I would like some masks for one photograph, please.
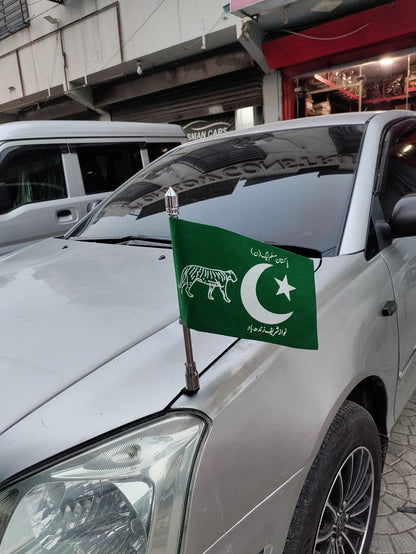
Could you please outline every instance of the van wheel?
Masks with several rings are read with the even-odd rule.
[[[365,409],[351,401],[346,401],[334,419],[306,479],[293,516],[285,547],[284,554],[367,554],[370,548],[376,517],[379,497],[382,466],[381,447],[377,428],[371,416]]]

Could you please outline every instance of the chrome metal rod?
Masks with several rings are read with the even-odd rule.
[[[189,394],[195,394],[199,389],[199,375],[196,368],[196,364],[193,358],[192,343],[190,329],[180,320],[182,326],[185,346],[186,360],[185,366],[186,370],[185,374],[186,382],[186,386],[185,391]],[[177,218],[179,214],[179,207],[178,196],[172,187],[170,187],[165,195],[165,205],[167,214],[171,218]]]
[[[197,392],[200,388],[199,381],[199,376],[193,356],[191,336],[190,329],[181,322],[183,328],[183,332],[185,347],[186,361],[185,366],[186,370],[185,374],[186,380],[186,388],[187,392],[193,394]]]

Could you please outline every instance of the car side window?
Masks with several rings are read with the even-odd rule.
[[[395,205],[400,198],[407,194],[416,193],[416,123],[413,119],[400,122],[388,131],[385,138],[385,144],[381,159],[380,179],[376,186],[376,191],[373,199],[372,212],[366,250],[366,258],[369,259],[391,242],[391,233],[388,225]]]
[[[380,195],[380,201],[384,216],[387,222],[389,221],[394,207],[396,203],[402,196],[416,192],[416,129],[413,129],[397,137],[390,146],[387,162],[384,183]]]
[[[140,152],[140,145],[136,143],[118,143],[116,144],[93,144],[71,145],[71,150],[77,152],[86,194],[91,194],[108,192],[112,191],[134,174],[142,168],[142,164]]]
[[[0,186],[2,190],[2,213],[8,212],[22,205],[64,198],[67,196],[67,192],[60,147],[43,146],[39,147],[23,146],[16,146],[6,150],[1,154],[0,169]]]

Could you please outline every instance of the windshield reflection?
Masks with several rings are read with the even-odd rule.
[[[171,185],[179,196],[180,217],[188,220],[222,227],[264,242],[283,245],[293,245],[318,250],[326,255],[335,255],[340,240],[350,197],[363,131],[362,125],[333,126],[254,134],[242,137],[230,136],[212,142],[188,144],[162,157],[132,178],[76,228],[69,236],[85,240],[106,240],[138,236],[168,240],[170,235],[164,200],[166,192]]]

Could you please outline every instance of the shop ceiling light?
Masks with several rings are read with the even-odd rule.
[[[383,66],[388,66],[392,64],[393,63],[393,59],[391,58],[384,58],[380,60],[380,64]]]
[[[320,0],[311,8],[311,12],[330,12],[332,11],[340,5],[342,4],[343,0]]]

